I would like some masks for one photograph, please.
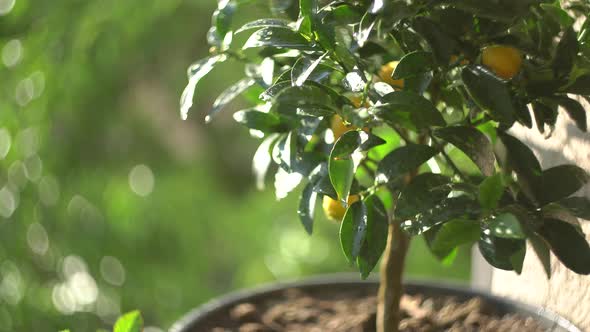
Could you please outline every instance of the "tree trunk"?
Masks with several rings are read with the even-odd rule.
[[[378,296],[377,321],[377,332],[398,332],[400,320],[400,302],[403,292],[402,279],[406,255],[407,255],[410,239],[401,229],[399,225],[396,221],[392,221],[389,226],[388,233],[387,245],[381,265],[380,286]]]

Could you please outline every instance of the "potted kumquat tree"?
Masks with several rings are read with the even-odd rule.
[[[425,307],[438,305],[423,299],[404,300],[403,268],[411,238],[422,236],[436,258],[451,259],[459,245],[476,244],[486,260],[496,268],[521,272],[525,254],[538,255],[549,277],[551,252],[568,268],[579,274],[590,274],[590,248],[576,218],[590,219],[589,199],[571,196],[587,183],[590,176],[578,165],[563,165],[543,170],[532,151],[508,131],[515,123],[550,134],[558,116],[570,117],[581,131],[586,131],[587,115],[581,99],[590,99],[590,6],[587,1],[489,0],[270,0],[222,0],[213,16],[213,26],[209,32],[210,56],[192,65],[188,70],[189,82],[181,98],[181,115],[186,118],[191,107],[196,84],[215,67],[231,60],[245,65],[245,77],[220,95],[205,120],[212,121],[230,101],[242,94],[252,105],[233,114],[236,121],[262,140],[254,159],[256,177],[261,181],[274,169],[276,191],[289,192],[299,185],[303,188],[297,213],[305,230],[312,234],[317,205],[321,205],[327,217],[340,223],[339,237],[344,255],[366,279],[381,259],[377,303],[358,325],[347,325],[356,315],[338,325],[321,325],[324,318],[303,318],[291,327],[263,317],[258,323],[249,320],[260,309],[244,306],[232,308],[228,302],[199,311],[198,319],[180,321],[174,331],[238,331],[238,325],[223,325],[232,317],[249,321],[241,331],[315,331],[304,322],[316,322],[316,330],[400,331],[476,330],[502,330],[509,326],[490,318],[476,320],[469,312],[478,310],[466,297],[464,307],[447,303],[455,313],[463,309],[467,313],[444,318]],[[232,23],[243,6],[260,6],[261,17],[240,27]],[[546,317],[536,316],[538,322],[514,318],[514,330],[533,331],[547,325]],[[259,293],[255,299],[233,298],[232,306],[244,301],[261,302]],[[420,293],[413,284],[406,285],[407,293]],[[529,315],[516,304],[508,309]],[[204,318],[203,311],[218,320],[213,323]],[[338,292],[354,283],[340,283]],[[483,299],[501,306],[498,298]],[[441,295],[434,288],[424,294]],[[315,283],[315,289],[328,286],[324,283]],[[277,288],[266,293],[277,297]]]

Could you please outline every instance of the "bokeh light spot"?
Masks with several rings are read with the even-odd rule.
[[[22,107],[26,106],[27,104],[31,102],[35,93],[33,80],[28,78],[22,80],[17,84],[16,89],[15,97],[18,104]]]
[[[105,281],[112,285],[119,286],[123,285],[125,281],[125,271],[124,267],[120,261],[116,258],[111,256],[106,256],[101,259],[100,265],[100,269],[101,275]]]
[[[24,282],[22,279],[21,273],[17,266],[10,261],[4,261],[0,267],[0,298],[4,300],[5,302],[14,306],[18,305],[22,298],[24,294]]]
[[[0,16],[5,15],[11,12],[14,7],[15,3],[15,0],[0,0]]]
[[[14,194],[11,190],[4,186],[0,191],[0,216],[7,218],[11,217],[15,210],[17,206],[17,200]]]
[[[25,175],[27,179],[33,182],[37,182],[41,177],[42,173],[42,161],[38,155],[34,155],[34,156],[28,158],[24,161],[24,165]]]
[[[149,195],[153,191],[155,179],[152,170],[146,165],[141,164],[134,167],[129,174],[129,184],[132,191],[138,195],[144,197]]]
[[[29,246],[33,252],[39,255],[44,255],[48,251],[49,247],[49,238],[47,233],[44,227],[39,223],[35,222],[30,225],[27,231],[27,241]]]
[[[4,128],[0,128],[0,159],[4,159],[7,155],[10,150],[11,144],[11,136],[9,132]]]
[[[60,191],[59,184],[54,176],[44,176],[40,181],[38,187],[39,196],[42,203],[47,206],[54,206],[58,202],[60,195]]]
[[[13,39],[6,43],[2,50],[2,61],[6,67],[13,67],[19,63],[22,57],[23,50],[21,41],[17,39]]]

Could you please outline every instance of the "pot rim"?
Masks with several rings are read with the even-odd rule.
[[[267,283],[249,288],[240,289],[212,299],[186,313],[170,327],[169,332],[189,332],[194,324],[217,311],[234,304],[242,302],[247,299],[264,295],[264,294],[279,291],[286,288],[315,287],[333,285],[371,285],[378,286],[379,282],[377,278],[370,278],[362,281],[356,273],[336,273],[334,274],[325,274],[297,279]],[[409,279],[403,283],[406,290],[411,289],[408,293],[421,288],[426,288],[438,293],[461,293],[467,297],[480,297],[490,302],[501,303],[518,311],[525,312],[554,323],[553,330],[558,326],[570,332],[583,332],[570,321],[552,310],[528,304],[505,298],[483,291],[467,287],[458,283],[447,280],[441,282],[437,281],[418,279]]]

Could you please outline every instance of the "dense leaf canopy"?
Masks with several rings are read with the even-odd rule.
[[[211,120],[233,97],[243,93],[254,105],[236,114],[236,120],[251,130],[254,135],[265,137],[262,146],[283,173],[298,174],[289,181],[275,181],[277,191],[290,191],[300,182],[307,182],[298,212],[307,231],[312,232],[315,201],[325,195],[339,199],[348,209],[342,221],[340,239],[345,256],[358,266],[364,278],[373,269],[384,249],[388,223],[398,223],[410,235],[423,235],[435,255],[443,260],[451,255],[458,245],[477,242],[484,257],[496,268],[521,271],[528,238],[549,272],[549,249],[569,268],[581,274],[590,274],[590,248],[575,217],[588,218],[589,200],[570,196],[590,180],[585,171],[572,164],[543,170],[531,149],[507,131],[516,123],[551,135],[560,108],[582,131],[586,131],[586,111],[579,100],[590,97],[590,24],[585,16],[590,12],[590,3],[583,1],[569,1],[567,7],[558,1],[467,0],[327,1],[318,0],[220,1],[209,35],[212,56],[190,67],[189,84],[181,102],[184,116],[192,103],[192,91],[199,78],[226,59],[244,62],[246,78],[223,93],[207,117]],[[268,6],[272,14],[241,26],[232,22],[236,12],[242,6]],[[362,200],[346,206],[350,194],[361,194]],[[263,178],[268,166],[257,168]]]

